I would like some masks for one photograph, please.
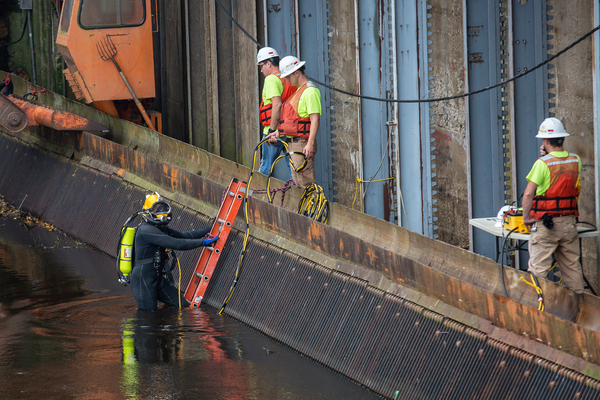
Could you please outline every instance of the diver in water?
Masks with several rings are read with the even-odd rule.
[[[168,260],[167,249],[178,250],[188,250],[214,243],[219,237],[204,239],[211,229],[211,224],[207,227],[185,232],[179,232],[167,226],[171,220],[171,206],[156,192],[146,196],[142,214],[143,221],[137,228],[135,233],[133,257],[134,267],[131,273],[131,286],[133,294],[139,309],[153,310],[157,309],[157,301],[172,305],[178,305],[181,297],[181,305],[186,307],[190,304],[183,296],[178,288],[171,284],[164,274],[170,274],[170,268],[167,264]]]

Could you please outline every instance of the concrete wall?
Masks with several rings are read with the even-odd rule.
[[[65,95],[65,86],[62,74],[63,66],[62,58],[55,45],[56,36],[58,29],[58,15],[56,9],[51,1],[43,0],[33,0],[32,18],[31,22],[35,55],[37,84],[51,90]],[[11,71],[23,70],[33,83],[32,52],[29,36],[29,30],[26,26],[25,34],[21,41],[9,47],[9,55],[8,66]],[[23,27],[26,22],[27,11],[19,9],[17,0],[4,0],[3,9],[13,10],[7,17],[10,30],[10,42],[16,42],[21,35]]]
[[[465,98],[455,100],[433,103],[432,110],[433,129],[435,164],[436,195],[437,221],[438,228],[436,232],[442,241],[459,246],[469,246],[468,223],[467,159],[466,126],[466,115]],[[433,69],[429,74],[433,76],[431,93],[437,98],[461,93],[465,91],[465,70],[463,36],[464,18],[462,0],[432,0],[430,13],[432,50],[430,57],[434,60],[430,65]]]
[[[360,121],[360,102],[358,98],[332,91],[332,97],[331,101],[334,121],[331,121],[332,144],[334,152],[332,162],[334,169],[333,174],[334,190],[338,191],[334,197],[336,201],[345,206],[351,207],[355,191],[356,177],[360,175],[362,161],[359,153]],[[355,27],[355,19],[354,0],[329,0],[332,24],[330,59],[331,81],[334,86],[352,93],[359,93],[357,64],[356,60],[357,52],[356,48],[357,33]]]
[[[596,222],[595,212],[596,202],[595,169],[599,167],[594,165],[593,94],[592,69],[592,41],[587,39],[553,62],[556,67],[548,72],[556,75],[552,81],[556,85],[550,92],[555,94],[555,115],[564,123],[566,131],[572,135],[565,142],[565,149],[580,155],[582,163],[581,178],[582,189],[579,200],[580,221]],[[577,0],[573,2],[563,2],[554,0],[548,3],[554,8],[548,13],[554,18],[549,22],[554,28],[549,32],[554,38],[548,42],[554,46],[552,54],[563,49],[593,28],[593,19],[590,2],[585,0]],[[600,289],[597,240],[591,238],[583,240],[582,256],[585,275],[599,293]]]

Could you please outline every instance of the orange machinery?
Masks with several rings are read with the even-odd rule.
[[[93,103],[96,108],[115,116],[119,116],[114,100],[134,100],[141,113],[145,114],[138,99],[151,99],[155,97],[154,57],[152,36],[153,30],[153,17],[156,13],[152,7],[157,5],[150,0],[65,0],[63,4],[56,43],[68,67],[63,72],[77,99],[84,99],[88,103]],[[145,116],[144,118],[149,126],[155,125],[160,126],[160,114],[152,113],[155,124],[149,124]],[[108,48],[112,61],[107,58],[106,49]]]

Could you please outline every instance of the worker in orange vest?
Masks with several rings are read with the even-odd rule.
[[[292,86],[297,86],[297,90],[282,106],[278,132],[271,133],[270,140],[275,141],[280,135],[287,136],[288,148],[292,155],[292,160],[296,168],[300,167],[306,158],[306,166],[300,171],[292,170],[292,177],[297,186],[304,188],[311,184],[316,184],[314,164],[314,157],[317,151],[316,138],[320,123],[321,107],[321,99],[320,92],[313,82],[309,81],[305,73],[305,62],[293,56],[286,56],[281,60],[279,65],[281,76],[286,78]],[[304,156],[299,155],[301,152]]]
[[[263,128],[263,140],[270,134],[277,131],[281,107],[282,103],[287,100],[289,96],[295,92],[296,88],[291,86],[288,81],[280,76],[279,65],[279,56],[275,49],[269,47],[265,47],[260,49],[257,55],[257,63],[261,72],[265,78],[262,93],[262,99],[260,107],[260,121]],[[272,164],[277,157],[284,152],[283,144],[279,142],[274,142],[262,146],[262,157],[259,172],[265,175],[269,174]],[[291,170],[289,164],[289,159],[286,158],[289,177],[291,178]]]
[[[552,264],[552,255],[557,259],[563,284],[580,294],[584,292],[584,282],[582,269],[579,261],[580,253],[577,228],[575,219],[578,215],[577,200],[579,194],[578,181],[581,168],[580,156],[563,150],[564,137],[570,136],[566,131],[561,121],[556,118],[547,118],[542,123],[536,136],[543,139],[543,144],[540,150],[542,157],[537,160],[527,177],[528,184],[523,195],[523,222],[531,227],[531,236],[529,242],[529,272],[540,278],[546,278]]]

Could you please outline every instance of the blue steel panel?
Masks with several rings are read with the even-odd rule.
[[[421,175],[422,181],[422,206],[423,234],[430,237],[434,237],[434,230],[438,227],[434,225],[435,220],[433,214],[434,210],[432,196],[437,193],[433,189],[435,184],[432,180],[432,169],[436,167],[433,163],[434,156],[431,153],[432,148],[431,146],[433,130],[430,125],[430,103],[420,103],[421,133],[421,147],[422,169]],[[419,67],[420,98],[426,98],[430,97],[429,90],[429,63],[433,60],[429,57],[428,38],[428,29],[430,24],[427,20],[429,16],[427,12],[428,8],[427,4],[427,0],[418,0],[417,4],[419,40],[420,58]]]
[[[377,97],[386,97],[382,91],[381,62],[382,51],[380,44],[380,15],[383,11],[378,8],[378,2],[363,0],[358,3],[358,18],[360,61],[360,89],[362,95]],[[384,165],[378,170],[380,161],[387,153],[387,141],[385,125],[385,117],[386,109],[384,103],[370,100],[361,100],[362,139],[363,147],[362,151],[363,161],[363,179],[379,179],[388,178],[382,174],[389,169]],[[379,218],[384,218],[382,183],[373,183],[365,187],[365,213]]]
[[[548,67],[544,66],[536,71],[514,82],[515,122],[516,170],[514,174],[517,192],[517,198],[520,198],[527,185],[526,177],[536,159],[539,157],[539,149],[543,140],[535,138],[539,125],[549,114],[548,91]],[[514,72],[518,74],[544,61],[547,57],[547,47],[546,0],[535,0],[522,4],[517,0],[512,0]],[[528,264],[528,252],[519,252],[521,269]]]
[[[294,0],[267,0],[268,46],[274,48],[282,58],[288,55],[297,55],[296,28],[295,9]],[[281,160],[276,166],[274,170],[274,176],[279,179],[285,181],[289,178],[288,168],[285,164],[285,160]]]
[[[402,194],[407,215],[401,214],[402,226],[418,233],[423,233],[423,220],[421,166],[421,147],[420,116],[418,103],[399,103],[398,111],[400,178]],[[419,98],[419,59],[417,33],[417,4],[413,1],[396,1],[396,37],[397,45],[396,50],[397,64],[398,98],[407,100]]]
[[[306,74],[322,82],[329,84],[329,47],[327,31],[328,6],[325,1],[317,0],[303,0],[299,2],[299,18],[300,50],[301,60],[306,61]],[[322,108],[321,121],[317,137],[317,153],[315,157],[315,172],[317,183],[322,186],[327,197],[330,201],[333,197],[331,127],[330,120],[330,90],[323,87],[319,87],[321,94],[321,104]]]
[[[539,156],[539,148],[542,143],[541,139],[535,139],[539,125],[548,115],[548,67],[544,66],[533,73],[515,81],[515,115],[517,183],[518,196],[522,194],[527,184],[526,177],[534,162]],[[546,6],[546,0],[535,0],[522,4],[517,0],[513,0],[513,28],[514,72],[518,74],[544,61],[547,57]]]
[[[471,97],[469,102],[471,185],[472,218],[494,216],[504,203],[503,161],[502,153],[501,90],[497,88]],[[500,81],[500,64],[498,58],[500,41],[499,36],[499,2],[483,2],[475,0],[467,0],[467,39],[469,90],[473,91]],[[493,236],[474,228],[472,248],[475,252],[495,259],[495,242]]]
[[[267,10],[268,40],[269,46],[275,49],[281,57],[288,55],[296,55],[296,28],[295,17],[294,0],[267,0]]]

